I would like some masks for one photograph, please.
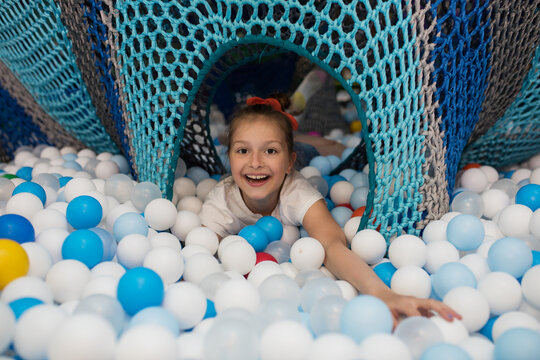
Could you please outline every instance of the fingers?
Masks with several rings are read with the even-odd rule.
[[[461,315],[456,312],[451,308],[445,304],[441,302],[431,299],[425,299],[422,308],[426,311],[433,310],[441,317],[448,321],[452,321],[454,318],[461,319]]]

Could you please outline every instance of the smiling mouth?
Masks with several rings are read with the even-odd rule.
[[[248,182],[249,183],[254,185],[258,185],[263,183],[267,181],[270,177],[271,176],[265,175],[244,175],[244,176]]]

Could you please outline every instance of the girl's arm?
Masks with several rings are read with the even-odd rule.
[[[320,241],[325,250],[325,266],[336,276],[351,283],[361,293],[376,296],[385,302],[392,312],[395,325],[402,316],[431,316],[433,310],[447,320],[451,320],[455,317],[460,319],[462,317],[446,305],[433,299],[422,299],[410,296],[399,295],[394,292],[383,283],[367,263],[360,257],[348,248],[345,235],[328,210],[322,199],[313,204],[304,216],[303,225],[310,236]]]

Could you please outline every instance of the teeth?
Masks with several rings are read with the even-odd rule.
[[[266,175],[247,175],[245,176],[249,178],[249,179],[258,180],[263,179],[267,177]]]

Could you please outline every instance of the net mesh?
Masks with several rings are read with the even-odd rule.
[[[76,63],[66,31],[60,19],[60,10],[52,0],[29,1],[31,0],[15,1],[8,0],[0,3],[0,58],[28,90],[40,106],[69,132],[87,145],[98,151],[106,151],[117,152],[116,147],[104,129],[97,116],[86,87]]]

